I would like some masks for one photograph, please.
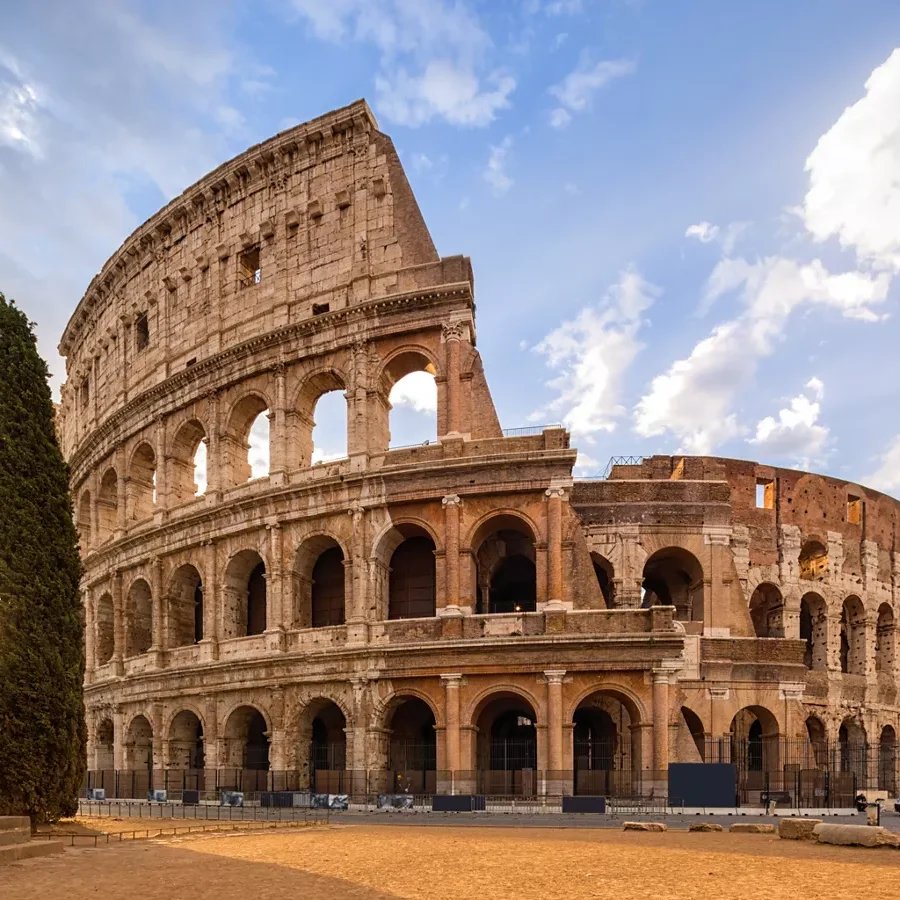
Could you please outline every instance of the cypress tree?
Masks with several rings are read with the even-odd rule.
[[[68,470],[57,441],[47,365],[38,354],[33,327],[23,312],[0,293],[0,815],[30,815],[33,821],[52,821],[75,812],[85,766],[83,617],[79,594],[80,564],[68,480]]]

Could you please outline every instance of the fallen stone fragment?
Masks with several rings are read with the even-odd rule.
[[[770,834],[775,833],[776,830],[775,825],[766,823],[737,823],[729,825],[729,831],[737,833]]]
[[[667,831],[667,825],[663,823],[651,822],[625,822],[623,826],[623,830],[628,831],[663,832]]]
[[[694,823],[690,825],[688,830],[691,832],[722,832],[724,827],[720,824],[703,822],[699,823]]]
[[[900,849],[900,836],[893,834],[883,827],[879,826],[867,826],[819,823],[814,829],[814,834],[817,841],[822,843],[845,846],[876,847],[888,847]]]
[[[778,832],[780,838],[790,840],[816,840],[814,829],[816,825],[822,824],[822,820],[817,819],[799,818],[784,818],[779,821]]]

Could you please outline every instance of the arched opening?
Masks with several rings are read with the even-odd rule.
[[[95,770],[111,770],[115,769],[114,750],[114,725],[110,719],[103,719],[98,725],[96,733],[95,758]]]
[[[349,787],[345,782],[345,773],[347,760],[346,719],[342,710],[335,702],[326,698],[316,698],[309,703],[301,714],[299,726],[299,743],[297,751],[302,783],[319,792],[330,793],[344,792]]]
[[[149,443],[145,442],[139,445],[132,457],[128,475],[126,508],[129,521],[136,522],[143,521],[152,517],[156,500],[155,492],[156,474],[156,460],[154,451]]]
[[[820,582],[825,580],[827,574],[828,562],[827,549],[819,542],[815,540],[809,540],[803,544],[799,557],[800,579]]]
[[[144,715],[138,715],[131,722],[128,729],[125,746],[125,769],[136,772],[152,770],[154,766],[152,745],[153,741],[152,725]]]
[[[198,716],[190,710],[183,710],[174,717],[169,731],[168,754],[169,768],[183,770],[194,775],[190,780],[196,784],[198,771],[202,771],[205,766],[204,734],[202,724]]]
[[[536,612],[537,594],[536,555],[534,534],[524,521],[512,515],[500,515],[483,524],[471,543],[475,550],[476,570],[476,604],[479,612],[491,614],[528,612]]]
[[[761,583],[754,591],[750,600],[749,609],[755,635],[759,638],[784,638],[783,612],[784,608],[782,595],[777,587],[768,583]]]
[[[233,409],[227,427],[220,440],[225,486],[240,485],[254,479],[267,476],[269,472],[270,443],[269,438],[268,402],[258,394],[250,394],[241,399]]]
[[[420,698],[406,697],[401,699],[393,709],[386,725],[390,733],[388,765],[392,778],[391,793],[433,793],[436,789],[437,749],[435,716],[430,706]]]
[[[879,608],[877,617],[876,628],[875,663],[877,672],[893,675],[894,670],[896,647],[896,632],[892,607],[887,603],[882,603]]]
[[[168,487],[172,505],[188,502],[205,493],[207,481],[206,464],[206,434],[202,425],[198,420],[194,419],[183,424],[178,430],[172,445],[169,461],[169,483]]]
[[[598,690],[582,700],[574,712],[572,737],[573,743],[574,789],[577,794],[612,796],[630,795],[633,791],[636,771],[641,768],[640,730],[634,727],[638,722],[637,711],[632,702],[614,691]]]
[[[693,710],[683,706],[680,710],[680,717],[679,750],[678,757],[679,761],[692,762],[704,762],[706,758],[706,736],[701,719]]]
[[[614,596],[614,572],[612,564],[604,557],[599,554],[592,552],[591,557],[595,576],[597,580],[602,595],[607,608],[611,609],[615,607]]]
[[[125,656],[132,657],[147,652],[152,644],[152,597],[150,587],[144,579],[138,579],[130,587],[126,601],[125,632]]]
[[[265,719],[261,712],[252,706],[241,706],[232,712],[226,723],[224,733],[224,765],[233,772],[224,774],[222,780],[227,784],[230,780],[239,790],[250,791],[266,790],[268,779],[266,774],[269,769],[269,730]]]
[[[703,569],[696,557],[682,548],[670,547],[656,551],[646,562],[643,571],[642,594],[642,607],[647,608],[657,605],[674,606],[676,611],[675,618],[680,621],[702,621],[704,616]]]
[[[882,729],[879,742],[879,789],[887,792],[889,797],[897,797],[898,778],[900,766],[900,758],[897,751],[896,731],[892,725],[885,725]]]
[[[435,544],[430,535],[418,526],[401,525],[396,528],[403,539],[390,556],[388,587],[388,619],[402,619],[431,617],[435,615],[436,601]]]
[[[495,795],[513,795],[532,796],[538,791],[537,776],[537,744],[536,715],[532,706],[522,697],[513,693],[501,692],[488,699],[476,717],[477,735],[476,755],[479,793]]]
[[[807,756],[805,768],[821,768],[827,765],[827,744],[825,728],[821,720],[815,716],[808,716],[805,725],[810,752]]]
[[[105,593],[97,600],[95,629],[96,633],[95,650],[96,663],[99,667],[109,662],[113,656],[114,648],[115,621],[113,598],[109,593]]]
[[[761,793],[772,776],[777,778],[780,773],[780,736],[777,720],[772,712],[762,706],[749,706],[742,709],[733,717],[730,728],[730,745],[731,761],[736,769],[739,799],[741,803],[761,805]]]
[[[847,717],[842,723],[839,730],[838,739],[840,762],[840,771],[849,779],[852,775],[852,791],[864,790],[867,786],[868,763],[869,751],[867,737],[864,725],[851,717]],[[844,793],[849,793],[851,785],[844,785]]]
[[[80,547],[82,553],[86,552],[90,549],[91,543],[91,495],[89,489],[82,492],[78,505],[76,521]]]
[[[243,550],[233,557],[226,568],[224,589],[225,599],[223,630],[225,638],[240,637],[262,634],[267,628],[266,568],[261,556],[254,550]]]
[[[112,538],[117,528],[118,508],[118,477],[116,471],[111,468],[105,471],[101,481],[97,504],[97,512],[98,532],[97,541],[98,545]]]
[[[813,593],[807,593],[802,597],[800,607],[800,639],[806,642],[804,661],[807,668],[823,671],[827,668],[827,624],[826,605],[824,599],[820,595]]]
[[[169,647],[187,646],[198,642],[203,639],[204,593],[202,581],[199,571],[192,564],[186,564],[179,567],[171,576],[168,600],[169,609],[168,634]]]
[[[345,567],[343,550],[334,539],[326,535],[316,535],[305,540],[297,551],[293,570],[294,588],[293,624],[299,628],[339,626],[345,623]]]
[[[347,458],[348,454],[347,429],[347,405],[345,393],[342,387],[328,390],[319,397],[314,406],[314,420],[311,436],[312,443],[311,458],[311,465]]]
[[[389,418],[390,441],[389,448],[413,445],[426,445],[436,441],[438,434],[437,411],[437,387],[432,367],[429,363],[425,370],[412,372],[396,381],[390,391],[389,400],[391,408]]]
[[[841,671],[848,674],[865,675],[866,669],[866,632],[865,611],[860,598],[852,596],[844,600],[840,622],[840,659]]]

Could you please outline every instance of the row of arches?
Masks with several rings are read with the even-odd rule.
[[[268,476],[274,448],[273,404],[263,392],[251,390],[232,405],[218,434],[218,459],[210,459],[210,431],[200,418],[191,418],[178,426],[165,449],[165,459],[159,461],[157,449],[149,441],[140,442],[125,462],[121,473],[112,464],[103,471],[93,497],[89,487],[79,492],[76,516],[82,547],[99,546],[112,538],[120,525],[120,505],[124,505],[125,526],[150,519],[158,505],[157,485],[159,465],[165,465],[165,505],[175,507],[205,493],[209,482],[208,464],[213,463],[219,468],[220,487],[227,488]],[[346,397],[346,376],[332,369],[312,376],[300,390],[286,426],[293,438],[287,444],[296,448],[294,458],[285,461],[289,468],[304,467],[349,456],[348,423],[351,412]],[[420,351],[407,351],[392,358],[383,372],[384,404],[389,412],[384,451],[397,444],[390,438],[395,406],[405,411],[396,413],[403,419],[398,434],[402,442],[428,443],[437,439],[437,393],[434,363]]]
[[[216,599],[208,595],[200,567],[190,563],[179,566],[167,580],[159,606],[155,604],[148,579],[139,577],[126,588],[123,600],[123,657],[134,657],[146,652],[158,641],[161,650],[193,645],[207,638],[227,639],[263,634],[270,625],[267,567],[259,552],[247,548],[234,555],[226,565],[221,583],[220,610],[215,609]],[[534,612],[536,608],[537,589],[535,535],[526,521],[504,514],[488,520],[474,534],[478,611],[486,613]],[[383,603],[376,612],[379,618],[391,620],[432,617],[437,613],[436,536],[422,524],[403,522],[391,527],[376,546],[376,560],[383,561],[385,577]],[[344,625],[353,590],[348,573],[349,561],[343,546],[333,536],[321,534],[305,539],[296,552],[288,579],[290,604],[286,627],[301,629]],[[116,652],[116,615],[113,594],[107,590],[98,596],[94,609],[96,665],[105,665]]]

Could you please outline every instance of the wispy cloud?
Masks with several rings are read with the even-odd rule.
[[[551,112],[550,119],[552,127],[561,128],[570,123],[573,114],[582,112],[588,107],[594,94],[614,80],[633,73],[636,69],[635,62],[623,59],[594,62],[585,54],[577,67],[564,78],[562,82],[550,88],[550,92],[561,104]]]
[[[513,178],[506,172],[507,158],[513,142],[512,137],[508,136],[498,145],[491,145],[488,161],[483,173],[484,180],[490,185],[495,195],[499,196],[509,191],[513,184]]]

